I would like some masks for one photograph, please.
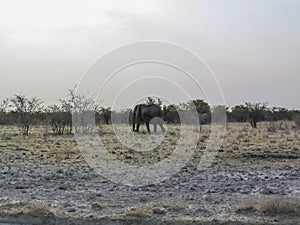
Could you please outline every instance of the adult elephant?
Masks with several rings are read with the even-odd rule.
[[[162,112],[160,107],[154,104],[148,105],[144,104],[140,104],[135,106],[132,117],[132,121],[133,129],[131,129],[135,132],[139,132],[139,130],[140,124],[144,122],[146,124],[147,130],[150,134],[150,126],[149,128],[150,120],[154,125],[154,132],[157,132],[157,124],[159,125],[163,133],[164,131],[165,133],[165,128],[163,127],[162,116]]]

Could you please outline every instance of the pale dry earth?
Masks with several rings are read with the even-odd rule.
[[[46,128],[42,126],[34,127],[29,137],[22,137],[19,127],[0,127],[0,222],[16,222],[24,224],[212,224],[300,224],[300,131],[290,122],[275,122],[270,130],[270,123],[260,123],[258,129],[252,129],[248,124],[229,123],[223,144],[212,164],[204,170],[197,170],[197,166],[205,152],[205,148],[210,136],[210,125],[202,126],[195,153],[190,161],[175,175],[161,183],[138,187],[117,184],[105,178],[88,165],[78,148],[73,135],[45,135]],[[152,151],[137,152],[120,144],[110,126],[100,126],[99,133],[110,154],[129,165],[136,164],[149,165],[157,163],[169,156],[177,145],[180,134],[180,126],[168,124],[168,131],[164,141]],[[136,135],[147,137],[146,133]]]

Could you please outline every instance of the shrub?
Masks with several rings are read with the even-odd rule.
[[[297,128],[300,128],[300,114],[297,114],[293,116],[293,121],[294,121]]]

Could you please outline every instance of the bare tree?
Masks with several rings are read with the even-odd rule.
[[[267,103],[254,103],[246,102],[245,104],[247,111],[247,116],[250,123],[253,128],[256,128],[257,126],[257,122],[258,122],[264,119],[264,113],[266,109]]]
[[[89,96],[84,94],[78,93],[76,91],[76,85],[73,89],[69,89],[68,91],[68,95],[69,99],[66,100],[65,105],[69,105],[68,106],[72,111],[76,112],[95,111],[95,112],[100,110],[101,108],[100,102],[93,96]]]
[[[64,106],[61,102],[61,105],[52,105],[48,107],[47,111],[50,125],[52,128],[53,133],[56,134],[61,135],[65,133],[65,131],[71,133],[72,129],[71,130],[72,125],[71,120],[71,115],[70,111],[65,110]]]
[[[89,96],[86,94],[77,93],[76,90],[76,85],[73,89],[69,89],[68,95],[69,97],[64,103],[65,107],[69,108],[71,111],[73,115],[73,121],[76,121],[76,123],[72,125],[76,131],[79,131],[79,129],[84,132],[87,132],[93,129],[93,124],[91,124],[92,118],[94,118],[96,113],[100,112],[102,108],[101,106],[101,102],[97,101],[99,100],[93,96]]]
[[[10,104],[9,103],[9,99],[4,99],[0,104],[0,112],[3,113],[7,112],[8,109]]]
[[[65,131],[70,134],[72,133],[72,127],[73,129],[72,120],[72,112],[73,106],[70,100],[71,99],[60,99],[60,105],[59,107],[65,128]]]
[[[7,117],[6,119],[8,108],[9,110],[9,99],[4,99],[0,104],[0,124],[5,124]]]
[[[12,104],[12,107],[14,107],[20,118],[20,123],[23,129],[23,134],[27,136],[28,136],[30,127],[34,121],[35,115],[38,112],[42,109],[42,105],[41,107],[42,102],[41,100],[35,97],[29,98],[25,97],[25,95],[16,95],[10,100]]]

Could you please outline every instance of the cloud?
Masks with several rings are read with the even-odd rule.
[[[299,107],[295,96],[300,95],[298,87],[300,67],[298,61],[300,57],[300,27],[298,10],[300,3],[294,0],[280,1],[257,0],[251,1],[189,0],[183,1],[179,0],[149,1],[145,0],[79,1],[60,0],[46,1],[31,0],[25,1],[9,0],[2,0],[0,10],[0,56],[1,60],[0,75],[1,79],[6,79],[7,74],[11,74],[11,79],[17,80],[25,74],[34,80],[34,76],[47,80],[47,76],[59,79],[62,75],[76,84],[85,67],[97,58],[114,47],[133,41],[154,39],[173,42],[185,46],[200,55],[216,73],[225,91],[226,102],[231,105],[250,97],[257,100],[284,103],[291,107]],[[22,85],[16,83],[14,88],[5,86],[1,89],[5,96],[15,90],[23,89]],[[29,68],[36,66],[43,69],[43,73]],[[278,97],[278,89],[282,84],[282,95]],[[68,88],[66,83],[62,88],[61,93]],[[25,89],[32,89],[29,82]],[[54,66],[59,68],[54,71],[50,68]],[[254,92],[253,87],[257,88],[261,91]],[[71,67],[79,69],[74,71]]]

